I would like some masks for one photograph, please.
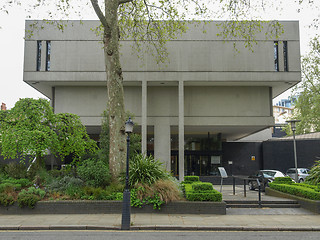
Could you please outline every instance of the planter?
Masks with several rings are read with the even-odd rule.
[[[41,201],[37,203],[34,209],[31,209],[27,207],[21,208],[15,203],[14,205],[6,207],[0,206],[0,214],[122,214],[122,201],[68,201]],[[166,204],[162,205],[160,210],[154,210],[152,205],[147,205],[141,208],[131,207],[131,213],[148,213],[171,214],[215,214],[226,215],[226,202],[198,202],[180,201],[178,202],[173,202]]]
[[[320,201],[314,200],[309,199],[300,197],[286,193],[281,192],[270,188],[266,188],[265,194],[267,195],[284,198],[292,199],[297,201],[301,206],[301,207],[318,214],[320,214]]]

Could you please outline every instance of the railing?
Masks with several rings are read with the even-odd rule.
[[[253,178],[238,176],[232,176],[233,178],[233,195],[235,195],[235,180],[238,179],[243,180],[244,192],[244,197],[246,197],[246,185],[247,185],[249,180],[256,180],[258,185],[258,204],[260,209],[262,207],[261,192],[261,184],[258,178]]]

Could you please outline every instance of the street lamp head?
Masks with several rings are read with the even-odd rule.
[[[300,120],[287,120],[286,122],[291,124],[291,129],[293,132],[296,131],[296,123],[302,121]]]
[[[134,124],[132,120],[131,121],[131,117],[128,117],[130,118],[126,121],[125,126],[125,132],[128,133],[132,133],[133,131],[133,126]]]

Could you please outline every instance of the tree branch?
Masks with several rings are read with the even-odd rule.
[[[132,0],[119,0],[119,5],[123,4],[134,1]]]
[[[90,0],[95,11],[99,19],[104,27],[104,28],[108,28],[109,25],[107,21],[105,16],[101,10],[98,4],[98,1],[96,0]]]

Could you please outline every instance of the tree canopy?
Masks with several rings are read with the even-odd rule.
[[[292,118],[302,120],[297,125],[297,133],[302,134],[312,132],[320,131],[320,47],[319,36],[314,38],[310,42],[310,52],[302,58],[302,80],[296,88],[294,93],[298,96],[296,101]]]
[[[63,160],[66,155],[72,154],[78,158],[88,151],[94,151],[96,147],[95,142],[88,137],[85,127],[82,125],[78,116],[71,114],[54,114],[52,108],[47,100],[43,99],[37,99],[26,98],[19,100],[11,110],[7,110],[5,116],[0,119],[0,148],[1,154],[6,158],[20,158],[24,161],[27,156],[36,157],[39,159],[48,154],[49,151]]]

